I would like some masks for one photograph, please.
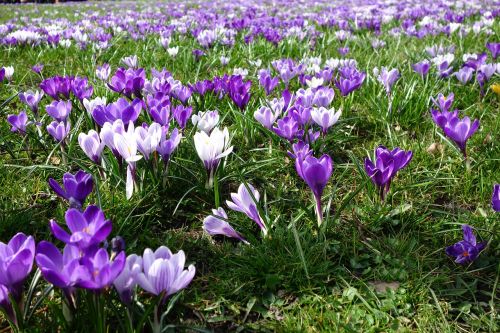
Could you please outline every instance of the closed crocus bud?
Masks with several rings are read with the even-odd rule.
[[[226,213],[222,207],[217,208],[219,209],[213,209],[212,214],[206,217],[203,222],[203,229],[210,235],[223,235],[227,237],[235,238],[246,243],[248,243],[239,233],[235,231],[233,227],[226,221],[228,218]]]
[[[226,203],[230,209],[235,211],[244,213],[256,223],[262,231],[264,235],[267,235],[268,231],[267,227],[264,222],[258,211],[257,206],[258,201],[259,203],[260,196],[259,192],[250,184],[240,184],[237,193],[231,193],[231,197],[232,201],[227,200]]]
[[[419,74],[420,76],[425,77],[428,73],[430,69],[430,63],[428,60],[424,60],[420,62],[413,65],[412,66],[413,69],[415,73]]]
[[[126,262],[122,271],[114,281],[113,283],[119,295],[120,299],[123,303],[127,305],[131,303],[134,296],[135,290],[137,283],[134,277],[141,272],[143,264],[142,257],[135,254],[131,254],[126,258]]]
[[[495,184],[493,190],[492,198],[491,201],[492,207],[495,212],[500,212],[500,184]]]
[[[44,93],[39,91],[33,91],[29,90],[25,92],[21,92],[19,95],[21,102],[28,106],[37,117],[38,109],[38,105],[40,101],[44,95]]]
[[[276,110],[278,111],[274,112],[267,106],[263,106],[254,112],[254,118],[261,124],[266,128],[271,130],[277,119],[280,115],[281,114],[281,110]]]
[[[103,81],[107,81],[109,77],[110,73],[110,68],[109,64],[106,63],[101,66],[98,66],[96,70],[96,75],[99,79]]]
[[[62,122],[53,121],[47,126],[47,130],[50,135],[58,142],[62,142],[66,137],[69,134],[71,127],[69,122],[60,121]]]
[[[88,134],[84,133],[80,133],[78,137],[78,141],[80,146],[87,156],[95,163],[99,165],[101,161],[101,155],[105,145],[101,141],[97,132],[91,129]]]
[[[125,241],[122,236],[117,236],[113,238],[110,243],[111,245],[111,249],[113,253],[118,253],[125,250]]]

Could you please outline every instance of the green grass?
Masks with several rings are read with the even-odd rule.
[[[239,40],[233,49],[214,48],[197,64],[190,54],[196,43],[192,38],[171,41],[181,48],[178,57],[172,60],[154,38],[136,42],[120,38],[106,51],[36,47],[3,48],[0,54],[0,64],[15,66],[14,82],[0,86],[0,104],[24,90],[36,88],[41,79],[29,69],[36,63],[44,63],[43,76],[64,75],[84,75],[95,81],[95,66],[107,61],[116,71],[121,57],[137,53],[141,68],[165,68],[184,83],[219,75],[238,67],[248,68],[253,82],[252,97],[244,115],[226,100],[208,98],[204,108],[219,110],[233,137],[234,150],[220,174],[220,196],[223,203],[242,181],[252,183],[261,193],[261,206],[274,224],[269,239],[261,239],[255,224],[240,214],[231,212],[229,217],[235,229],[242,232],[250,242],[249,246],[220,238],[210,239],[201,229],[203,219],[214,206],[214,193],[205,189],[205,172],[194,148],[192,127],[188,128],[170,167],[166,188],[147,180],[142,191],[126,202],[123,179],[118,174],[100,180],[95,169],[77,145],[77,132],[73,132],[69,149],[70,162],[65,166],[55,145],[46,135],[45,143],[31,142],[31,156],[25,152],[23,139],[10,132],[4,117],[23,108],[16,97],[0,109],[0,240],[5,241],[18,231],[33,234],[38,241],[51,238],[48,227],[50,217],[62,221],[66,207],[47,186],[48,177],[60,179],[63,173],[83,168],[93,173],[98,185],[88,202],[99,203],[114,226],[113,234],[120,234],[127,242],[127,253],[142,252],[144,248],[165,245],[176,251],[182,248],[197,270],[194,282],[184,292],[167,319],[170,323],[186,327],[204,327],[214,331],[349,332],[494,332],[499,330],[499,216],[491,210],[490,201],[493,184],[500,182],[500,147],[497,142],[500,131],[499,97],[490,90],[481,98],[477,84],[463,86],[453,79],[439,80],[432,73],[425,81],[412,72],[410,65],[422,59],[424,47],[441,42],[457,45],[456,60],[464,53],[483,52],[486,36],[468,36],[461,40],[457,37],[393,38],[384,33],[380,36],[388,45],[374,53],[369,44],[371,34],[363,32],[357,41],[349,43],[352,56],[369,75],[374,66],[397,67],[403,75],[394,88],[393,115],[387,115],[388,101],[382,87],[369,76],[360,90],[345,98],[337,94],[332,105],[344,109],[341,119],[317,150],[332,155],[336,169],[322,199],[329,208],[324,233],[317,228],[309,190],[295,172],[294,165],[286,155],[287,145],[254,121],[252,115],[265,98],[255,81],[255,69],[248,66],[247,59],[262,59],[264,68],[273,60],[288,57],[298,60],[306,56],[336,57],[336,49],[341,45],[327,32],[314,50],[301,43],[280,43],[277,48],[261,40],[249,46]],[[455,93],[455,106],[468,116],[481,119],[481,128],[467,144],[472,167],[467,171],[459,151],[441,138],[429,115],[430,97],[440,93]],[[380,205],[376,190],[362,170],[363,160],[379,144],[414,151],[413,161],[395,179],[385,205]],[[461,239],[461,223],[473,225],[482,239],[489,241],[489,246],[474,264],[461,268],[445,255],[443,248]],[[62,318],[51,315],[61,307],[57,292],[31,320],[30,328],[43,331],[54,330]],[[99,82],[94,82],[94,96],[106,96],[108,101],[118,98]],[[430,155],[425,149],[434,142],[442,142],[444,152]],[[220,68],[218,58],[223,54],[231,56],[230,68]],[[384,281],[396,289],[382,292],[374,290]],[[290,90],[299,89],[295,82]]]

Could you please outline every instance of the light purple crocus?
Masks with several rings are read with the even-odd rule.
[[[63,176],[63,183],[64,189],[53,179],[49,177],[49,185],[56,194],[62,198],[68,200],[71,208],[75,208],[79,209],[83,206],[84,202],[88,195],[92,192],[93,186],[93,180],[91,175],[87,173],[80,169],[76,174],[66,173]]]
[[[451,93],[447,96],[445,96],[441,93],[439,93],[437,97],[435,99],[431,97],[432,102],[442,111],[440,112],[446,112],[450,110],[452,105],[454,101],[454,95],[455,94]]]
[[[194,126],[195,126],[200,130],[208,134],[212,131],[213,128],[218,125],[219,119],[219,115],[217,111],[216,110],[214,111],[207,111],[203,112],[201,111],[196,114],[191,116],[191,120]]]
[[[268,129],[272,129],[273,126],[277,119],[280,115],[281,113],[281,109],[276,110],[273,112],[274,111],[270,108],[266,106],[261,106],[258,110],[254,112],[254,118],[261,124]]]
[[[315,210],[317,217],[318,227],[323,223],[323,214],[321,206],[321,200],[322,194],[330,178],[333,171],[333,162],[331,158],[328,154],[324,154],[320,159],[316,158],[312,155],[298,155],[295,161],[296,170],[298,174],[307,184],[313,193],[316,203]]]
[[[70,123],[68,122],[60,121],[62,122],[52,121],[46,128],[48,133],[53,137],[55,141],[60,142],[62,143],[63,141],[69,133],[71,128]]]
[[[26,112],[22,111],[20,113],[16,115],[14,114],[10,114],[7,116],[7,120],[11,126],[11,131],[13,132],[17,132],[22,135],[26,134],[26,129],[28,122],[28,120]]]
[[[101,155],[105,145],[100,139],[99,134],[94,130],[90,130],[87,134],[82,132],[78,136],[78,141],[80,146],[84,152],[92,161],[98,165],[100,165],[101,161]]]
[[[9,292],[18,303],[19,303],[23,288],[23,283],[31,271],[35,254],[35,242],[33,236],[27,236],[22,233],[18,233],[6,244],[0,241],[0,284],[6,287]]]
[[[422,77],[425,77],[428,73],[430,69],[430,62],[427,60],[423,60],[423,61],[416,63],[413,65],[412,66],[413,71],[418,74]]]
[[[267,226],[265,225],[264,221],[260,215],[257,206],[258,201],[259,203],[260,196],[259,192],[250,184],[245,184],[241,183],[239,187],[237,193],[231,193],[232,201],[227,200],[226,203],[230,209],[236,211],[241,212],[245,214],[257,224],[265,236],[268,232]]]
[[[142,108],[142,101],[138,98],[137,98],[130,102],[123,98],[119,98],[116,102],[110,104],[105,107],[103,106],[96,106],[92,112],[92,116],[95,121],[99,126],[103,126],[107,122],[113,123],[115,121],[119,119],[123,121],[126,124],[130,122],[130,121],[135,122],[139,116],[141,112]]]
[[[320,87],[315,91],[312,103],[313,104],[319,107],[329,107],[334,97],[334,90],[330,88],[324,87]]]
[[[465,85],[467,83],[470,81],[474,72],[474,69],[470,67],[466,66],[453,74],[457,79],[460,82]]]
[[[66,223],[71,233],[71,234],[66,231],[54,220],[50,220],[50,227],[51,231],[56,238],[67,244],[76,246],[81,250],[85,250],[98,245],[106,239],[110,233],[112,228],[111,220],[106,220],[103,212],[97,206],[89,205],[83,213],[76,209],[72,208],[66,211],[65,216]]]
[[[135,136],[137,144],[137,148],[141,153],[144,156],[145,160],[149,160],[149,156],[156,151],[161,139],[162,135],[162,128],[160,124],[154,122],[149,126],[139,126],[135,128]]]
[[[337,123],[342,111],[340,110],[337,111],[333,108],[318,107],[320,108],[313,108],[311,112],[311,117],[315,123],[321,127],[324,135],[330,127]]]
[[[203,229],[210,235],[223,235],[231,238],[235,238],[248,244],[248,242],[237,232],[234,229],[227,221],[228,217],[225,211],[221,206],[217,209],[212,209],[212,215],[207,216],[203,221]]]
[[[111,68],[110,69],[110,65],[106,63],[105,62],[102,66],[98,66],[96,70],[96,75],[99,79],[103,81],[107,81],[109,77]]]
[[[66,120],[70,113],[72,108],[72,104],[70,100],[66,101],[59,101],[55,100],[51,104],[46,106],[46,110],[49,115],[55,120],[59,122],[63,121],[67,121]]]
[[[138,274],[142,271],[143,262],[142,261],[142,257],[135,254],[131,254],[126,258],[126,262],[122,271],[118,277],[113,281],[113,285],[114,285],[122,302],[127,305],[131,303],[134,296],[135,290],[137,283],[135,277]]]
[[[40,101],[44,95],[44,93],[39,91],[35,91],[27,90],[29,91],[19,93],[19,97],[21,102],[28,106],[31,109],[35,116],[39,115],[38,114],[38,105]]]
[[[385,67],[380,68],[380,72],[378,68],[374,68],[373,71],[374,75],[377,79],[384,87],[388,96],[391,94],[392,88],[393,86],[400,76],[398,69],[394,68],[389,70]]]
[[[145,249],[142,259],[142,270],[137,274],[135,279],[140,287],[154,295],[158,295],[163,294],[163,302],[169,296],[187,287],[194,277],[196,270],[194,265],[189,265],[185,271],[184,267],[186,258],[184,253],[181,249],[178,253],[174,254],[166,247],[162,246],[154,252],[150,249]]]
[[[394,178],[398,171],[404,168],[411,160],[413,155],[412,151],[405,151],[399,148],[397,148],[390,150],[383,146],[379,146],[375,151],[375,157],[374,162],[368,158],[365,158],[365,170],[368,176],[377,187],[378,187],[381,200],[385,200],[386,195],[389,191],[392,178]]]
[[[497,43],[492,42],[491,43],[487,43],[486,46],[487,47],[491,54],[492,58],[496,60],[499,55],[500,55],[500,42],[495,42]]]

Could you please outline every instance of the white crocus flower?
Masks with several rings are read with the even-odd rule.
[[[136,162],[140,160],[143,156],[137,154],[137,142],[135,133],[134,124],[130,120],[127,131],[123,133],[114,133],[113,137],[114,143],[115,148],[120,155],[128,164],[127,169],[126,191],[126,195],[127,199],[130,199],[133,193],[135,181],[135,166]]]
[[[317,108],[313,108],[311,112],[311,117],[315,123],[322,127],[323,133],[326,133],[329,127],[335,124],[338,120],[341,114],[341,110],[338,110],[336,113],[334,108],[328,109],[324,107]]]
[[[213,184],[213,178],[215,171],[219,165],[220,159],[230,154],[233,150],[233,146],[229,146],[229,142],[230,142],[228,130],[226,126],[222,131],[217,127],[212,130],[210,135],[204,132],[197,132],[194,136],[194,141],[196,150],[206,169],[209,175],[209,180],[207,184],[210,188]]]
[[[179,47],[177,46],[175,47],[171,47],[167,49],[167,52],[170,56],[175,58],[177,55],[179,51]]]

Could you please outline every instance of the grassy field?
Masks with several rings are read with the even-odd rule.
[[[173,34],[170,44],[180,47],[177,57],[170,57],[153,33],[137,41],[117,34],[106,50],[80,49],[74,42],[69,48],[21,45],[15,46],[0,45],[0,66],[14,66],[13,80],[0,83],[0,241],[6,242],[18,231],[34,236],[36,240],[55,240],[47,224],[52,217],[62,222],[67,207],[46,184],[49,177],[60,180],[64,172],[82,169],[94,175],[95,188],[87,202],[97,204],[113,222],[113,234],[125,238],[127,255],[163,245],[176,252],[182,248],[197,271],[192,283],[180,295],[165,321],[181,330],[311,332],[495,332],[499,330],[499,215],[491,209],[492,186],[500,181],[500,112],[499,96],[489,87],[500,80],[496,73],[485,88],[483,97],[475,80],[464,86],[453,77],[440,79],[433,68],[425,79],[413,72],[411,65],[427,57],[425,48],[434,45],[454,45],[458,65],[464,54],[487,52],[485,42],[499,42],[500,24],[496,18],[491,29],[494,35],[482,34],[425,36],[421,39],[405,35],[393,36],[388,31],[399,23],[385,23],[378,38],[387,42],[383,48],[372,49],[371,42],[375,35],[365,28],[352,32],[357,38],[347,42],[350,51],[346,57],[354,59],[368,76],[360,89],[344,97],[336,90],[332,106],[344,110],[339,121],[314,147],[316,152],[330,154],[335,168],[322,197],[326,212],[323,228],[318,228],[309,189],[295,171],[294,161],[287,154],[290,144],[256,122],[252,114],[270,97],[279,97],[283,84],[267,98],[258,81],[257,71],[277,59],[290,58],[298,62],[309,57],[340,58],[337,49],[346,44],[335,37],[335,28],[316,26],[321,35],[314,44],[290,38],[275,45],[258,36],[250,45],[244,42],[245,33],[239,33],[232,48],[216,44],[197,62],[191,51],[200,47],[193,36]],[[145,177],[142,187],[129,201],[125,198],[125,176],[114,168],[104,179],[78,145],[78,133],[94,128],[82,105],[75,100],[72,112],[76,115],[64,154],[44,129],[50,120],[44,109],[51,99],[46,95],[41,102],[43,139],[35,135],[22,137],[11,131],[5,117],[26,108],[16,94],[39,86],[42,79],[57,75],[86,76],[94,88],[93,97],[104,96],[111,102],[119,97],[95,77],[96,66],[109,62],[113,74],[121,65],[121,58],[135,54],[150,78],[150,68],[165,68],[185,84],[232,72],[235,67],[248,69],[247,79],[252,80],[251,97],[245,112],[241,112],[228,98],[206,97],[202,108],[192,97],[194,112],[219,109],[221,128],[228,126],[234,151],[225,160],[218,173],[218,195],[205,187],[206,172],[196,152],[193,139],[196,129],[189,120],[184,136],[170,163],[166,185],[150,177],[144,161],[138,162],[139,177]],[[222,207],[242,182],[249,182],[260,192],[260,208],[273,224],[268,237],[263,237],[254,222],[239,213],[228,211],[230,223],[249,240],[249,245],[219,236],[212,238],[202,230],[202,222],[220,200]],[[480,119],[480,130],[468,141],[469,168],[458,150],[431,120],[431,98],[439,93],[455,95],[454,107],[472,119]],[[381,204],[376,189],[363,169],[363,160],[379,145],[413,151],[413,161],[395,177],[386,200]],[[26,332],[69,331],[62,316],[60,292],[50,292],[28,322]],[[489,244],[473,264],[460,266],[445,254],[445,247],[462,239],[461,224],[473,225],[477,236]],[[79,21],[94,4],[86,6],[0,6],[0,23],[16,17],[16,10],[29,17],[62,17]],[[372,74],[373,67],[398,68],[401,75],[393,87],[391,107],[384,88]],[[90,309],[83,307],[72,331],[93,330],[84,319]],[[116,331],[123,314],[109,310],[108,332]],[[42,278],[36,288],[35,303],[47,285]],[[302,87],[295,78],[288,88],[292,93]],[[44,64],[41,76],[31,70],[32,65]],[[431,154],[427,148],[435,142],[443,148]],[[231,58],[227,66],[220,65],[221,54]],[[120,307],[116,296],[109,306]],[[465,22],[478,20],[478,15],[466,18]],[[252,62],[262,60],[260,68]]]

